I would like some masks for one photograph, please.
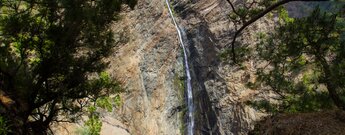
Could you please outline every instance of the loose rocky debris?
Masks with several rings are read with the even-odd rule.
[[[250,134],[255,135],[345,135],[345,112],[340,110],[331,110],[333,111],[316,112],[308,113],[286,114],[281,114],[274,116],[269,117],[264,120],[259,122],[254,129]]]

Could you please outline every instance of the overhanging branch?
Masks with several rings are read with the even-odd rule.
[[[243,24],[235,33],[232,40],[231,45],[231,49],[232,57],[235,64],[236,62],[236,55],[234,47],[235,42],[238,35],[247,27],[258,20],[259,19],[276,8],[280,6],[289,2],[296,1],[328,1],[330,0],[282,0],[270,6],[263,11],[258,14],[252,18],[248,21]],[[233,9],[233,11],[237,11],[234,8],[233,4],[229,1],[231,0],[227,0],[227,1]]]

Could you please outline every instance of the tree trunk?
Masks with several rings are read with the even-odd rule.
[[[327,89],[329,93],[330,98],[331,98],[336,106],[340,109],[345,110],[345,105],[343,101],[341,99],[337,91],[338,87],[335,83],[334,79],[337,79],[335,78],[334,78],[330,69],[330,67],[325,58],[319,55],[316,55],[317,60],[319,61],[322,66],[322,68],[324,72],[324,77]]]

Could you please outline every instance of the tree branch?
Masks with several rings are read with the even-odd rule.
[[[289,2],[296,1],[330,1],[328,0],[282,0],[270,6],[263,11],[258,14],[252,18],[247,22],[242,25],[235,33],[232,40],[231,45],[231,51],[233,58],[234,63],[236,63],[236,54],[234,49],[234,45],[237,37],[244,29],[264,16],[268,13],[275,9],[276,8],[280,6]],[[233,6],[230,0],[227,0],[227,1],[231,6],[233,9]]]
[[[42,99],[44,100],[39,101],[36,103],[33,102],[32,108],[31,109],[33,110],[42,106],[49,102],[50,102],[57,99],[58,97],[58,95],[57,97],[58,93],[50,93],[48,96],[47,94],[45,98]]]
[[[236,15],[240,16],[240,15],[236,10],[233,4],[231,4],[233,3],[229,1],[231,0],[227,0],[227,1],[230,5],[232,9],[232,10]]]
[[[51,104],[49,111],[50,109],[50,111],[47,117],[43,123],[44,126],[47,127],[48,127],[49,124],[53,119],[56,115],[57,111],[56,109],[55,111],[56,105],[58,102],[57,98],[56,100],[54,100]]]

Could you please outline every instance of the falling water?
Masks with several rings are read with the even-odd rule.
[[[173,14],[168,0],[166,0],[166,3],[168,7],[169,13],[172,19],[177,31],[180,44],[183,50],[184,56],[184,60],[185,70],[187,77],[187,96],[188,114],[188,122],[187,120],[188,128],[188,135],[193,135],[194,123],[194,118],[193,113],[194,111],[193,96],[191,84],[191,79],[188,62],[188,59],[185,47],[183,42],[182,37],[181,31],[175,19]]]

